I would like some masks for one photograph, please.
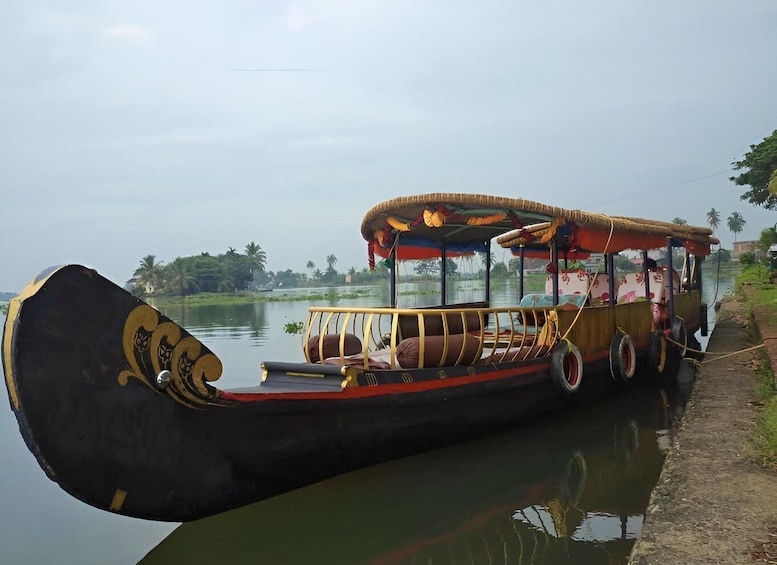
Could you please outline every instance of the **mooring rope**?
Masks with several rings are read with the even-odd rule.
[[[703,361],[698,361],[687,358],[685,360],[693,363],[698,366],[723,359],[734,355],[754,351],[764,347],[764,343],[751,347],[735,351],[723,352],[712,352],[695,349],[676,341],[669,337],[665,336],[665,339],[669,342],[679,347],[685,347],[686,351],[699,354],[708,355],[715,355],[720,357]]]

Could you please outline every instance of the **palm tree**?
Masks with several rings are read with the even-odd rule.
[[[238,256],[238,254],[235,248],[229,247],[226,253],[226,255],[227,257],[234,258]]]
[[[261,272],[265,272],[266,262],[266,254],[259,245],[252,241],[245,247],[246,256],[250,258],[255,269]]]
[[[679,217],[675,217],[671,222],[677,225],[687,225],[687,221],[684,219]]]
[[[140,262],[139,267],[135,270],[133,274],[137,279],[137,284],[142,288],[144,292],[151,294],[161,286],[162,278],[162,262],[157,263],[155,259],[155,255],[146,255]]]
[[[326,261],[328,265],[328,270],[334,270],[334,266],[337,262],[337,258],[332,254],[331,254],[327,256]]]
[[[232,278],[228,276],[224,276],[220,281],[217,288],[217,292],[233,292],[235,289],[235,284]]]
[[[730,231],[734,233],[734,242],[736,242],[737,234],[743,231],[746,221],[743,217],[739,212],[732,212],[732,214],[728,217],[727,221],[727,225]]]
[[[183,260],[179,257],[174,260],[166,269],[166,275],[167,283],[170,289],[179,291],[182,296],[189,290],[197,291],[199,286],[196,278],[188,274],[186,266]]]
[[[495,263],[495,255],[494,251],[489,253],[482,253],[481,258],[482,264],[485,269],[486,265],[490,263],[492,267]]]
[[[714,233],[720,224],[720,213],[713,207],[707,214],[707,222]]]

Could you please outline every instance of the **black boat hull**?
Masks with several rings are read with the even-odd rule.
[[[458,368],[462,374],[445,380],[319,391],[314,389],[291,394],[242,394],[221,392],[207,383],[219,377],[221,365],[213,353],[170,320],[93,271],[76,265],[43,273],[11,304],[3,338],[3,360],[9,396],[25,441],[47,475],[70,494],[95,507],[139,518],[172,521],[192,520],[263,499],[355,469],[473,438],[551,410],[559,409],[614,384],[606,361],[586,367],[586,377],[576,395],[562,395],[551,385],[549,359]],[[160,370],[172,371],[170,386],[157,385],[156,377]]]

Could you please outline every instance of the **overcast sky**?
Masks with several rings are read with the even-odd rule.
[[[755,239],[777,216],[738,199],[743,191],[728,180],[731,163],[777,128],[776,52],[777,3],[772,0],[724,1],[429,1],[114,1],[6,2],[0,22],[0,179],[0,291],[19,291],[36,272],[52,264],[83,262],[122,285],[148,253],[165,262],[204,251],[216,254],[257,241],[268,255],[268,268],[304,271],[308,259],[322,267],[328,254],[336,255],[338,270],[367,267],[366,245],[358,232],[362,216],[372,205],[395,196],[442,191],[485,193],[598,212],[672,220],[675,216],[706,226],[706,212],[715,206],[724,220],[718,234],[729,249],[733,240],[724,219],[738,210],[748,223],[738,239]]]

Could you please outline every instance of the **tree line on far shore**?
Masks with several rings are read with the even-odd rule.
[[[261,246],[252,241],[245,246],[244,254],[229,246],[225,253],[214,255],[204,252],[198,255],[177,258],[168,264],[157,260],[156,255],[145,255],[126,286],[136,296],[157,295],[188,295],[202,292],[223,293],[324,284],[345,284],[347,279],[350,283],[364,284],[387,279],[387,268],[381,264],[374,272],[365,268],[358,272],[354,266],[345,273],[339,273],[335,268],[338,259],[333,255],[326,257],[327,269],[322,271],[310,260],[307,265],[309,273],[294,272],[290,269],[275,272],[266,270],[267,257]]]

